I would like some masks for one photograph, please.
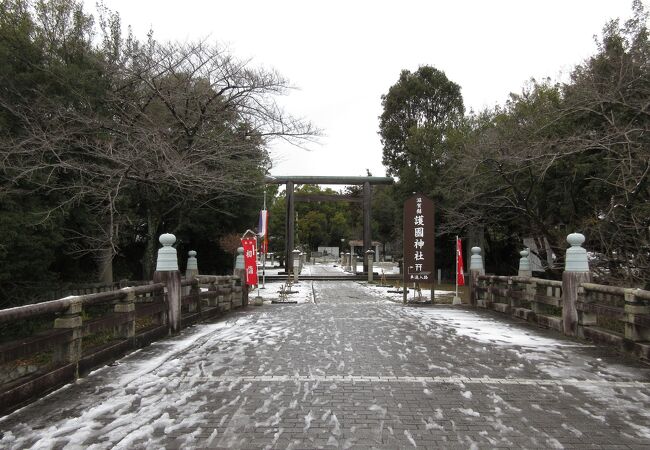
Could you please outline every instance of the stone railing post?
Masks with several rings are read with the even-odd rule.
[[[208,306],[213,307],[218,307],[220,300],[222,296],[218,290],[216,283],[217,280],[213,277],[208,281],[208,291],[210,294],[208,298]]]
[[[584,327],[593,326],[597,325],[597,313],[591,310],[591,306],[593,302],[589,295],[588,291],[582,286],[578,286],[578,296],[577,301],[580,305],[580,310],[578,313],[578,320],[579,320],[577,333],[579,337],[585,338],[584,331]]]
[[[300,267],[300,250],[295,249],[292,253],[293,261],[294,261],[293,266],[293,280],[295,284],[299,281],[299,276],[301,268]]]
[[[154,282],[159,283],[164,283],[168,302],[168,324],[170,334],[176,334],[180,332],[181,326],[181,279],[180,272],[178,268],[177,251],[172,246],[176,241],[176,237],[172,234],[167,233],[160,236],[159,240],[163,247],[159,249],[158,254],[156,270],[154,274]]]
[[[636,296],[636,289],[625,289],[625,338],[635,342],[644,341],[650,341],[650,328],[637,325],[635,319],[635,315],[650,315],[650,306],[645,302]]]
[[[236,306],[236,300],[237,294],[235,291],[235,287],[236,281],[234,277],[230,277],[227,283],[230,287],[229,306],[229,310],[233,310]]]
[[[233,274],[238,277],[239,277],[242,289],[242,305],[247,307],[249,299],[249,287],[246,280],[246,275],[244,257],[243,253],[244,251],[243,247],[238,247],[236,261],[234,270]]]
[[[114,313],[122,316],[126,318],[126,321],[116,327],[116,337],[132,340],[135,335],[135,322],[136,316],[135,311],[136,307],[135,303],[136,299],[135,290],[131,287],[127,287],[120,290],[125,294],[123,299],[114,306]]]
[[[356,254],[351,254],[351,264],[350,262],[351,272],[352,274],[356,274],[357,268],[357,258]]]
[[[506,303],[508,304],[508,308],[505,313],[514,313],[515,309],[519,307],[519,303],[513,294],[519,290],[519,284],[514,282],[516,281],[511,278],[513,277],[508,277],[508,281],[506,283]]]
[[[581,245],[585,242],[585,236],[579,233],[572,233],[567,236],[567,242],[572,246],[566,250],[565,267],[562,280],[562,295],[563,307],[562,312],[564,333],[571,336],[576,336],[578,332],[578,318],[577,307],[578,289],[582,283],[590,282],[591,278],[586,251]]]
[[[368,271],[367,278],[368,276],[368,282],[372,282],[373,280],[373,268],[374,256],[375,252],[373,250],[369,250],[367,251],[366,252],[366,256]]]
[[[54,325],[54,329],[69,329],[71,333],[68,341],[56,348],[53,357],[53,361],[61,363],[70,363],[75,364],[75,377],[78,377],[78,363],[82,354],[83,321],[81,316],[83,305],[79,298],[75,296],[72,300],[70,305],[61,317],[55,318]]]
[[[344,259],[345,263],[344,270],[346,271],[350,271],[351,266],[350,253],[347,253],[346,251]]]
[[[485,300],[485,307],[491,310],[495,301],[496,296],[494,290],[495,286],[497,283],[492,275],[487,279],[486,288],[486,292],[487,294]]]
[[[192,284],[189,287],[189,294],[192,298],[196,299],[196,309],[201,317],[203,314],[203,307],[202,300],[200,296],[201,290],[198,280],[195,276],[192,280]]]
[[[196,259],[197,252],[192,250],[188,252],[188,257],[185,275],[186,280],[190,280],[194,278],[199,275],[197,257]],[[188,312],[194,312],[201,307],[198,305],[200,302],[197,298],[196,302],[188,303]],[[193,286],[186,286],[183,290],[183,295],[185,296],[191,294]]]
[[[472,253],[470,261],[470,304],[473,306],[477,306],[478,296],[478,292],[477,288],[479,284],[479,276],[485,274],[481,252],[480,247],[471,247],[471,253]]]
[[[529,257],[529,249],[525,249],[520,252],[521,257],[519,261],[519,265],[518,276],[521,277],[532,277],[532,272]]]
[[[537,283],[531,280],[530,282],[526,284],[525,292],[525,296],[526,300],[530,303],[530,309],[537,315],[540,311],[539,305],[535,298],[537,294]]]

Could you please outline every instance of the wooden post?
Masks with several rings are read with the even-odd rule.
[[[485,274],[481,252],[481,247],[472,247],[471,250],[472,255],[470,261],[470,306],[477,306],[478,296],[478,292],[477,288],[479,284],[479,276]]]
[[[577,309],[578,289],[582,283],[590,282],[591,276],[589,269],[586,250],[580,246],[586,241],[584,235],[577,233],[572,233],[567,236],[567,242],[572,246],[566,251],[565,266],[565,270],[563,274],[562,283],[563,311],[562,309],[564,333],[571,336],[576,336],[578,333],[578,314]]]
[[[176,242],[176,237],[172,234],[164,234],[160,236],[159,240],[163,247],[159,249],[158,254],[156,270],[154,274],[154,282],[159,283],[164,283],[165,287],[168,304],[168,325],[170,334],[176,334],[180,332],[181,326],[181,279],[180,272],[178,268],[177,254],[176,249],[171,246]]]

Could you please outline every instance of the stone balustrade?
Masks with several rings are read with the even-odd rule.
[[[591,282],[586,250],[581,247],[585,239],[581,234],[573,233],[566,238],[571,246],[567,251],[566,263],[562,281],[531,277],[528,249],[522,251],[518,276],[484,275],[479,247],[472,248],[470,296],[470,303],[477,307],[495,310],[572,336],[576,336],[595,342],[614,346],[644,359],[650,360],[650,291],[595,284]]]
[[[7,413],[24,403],[87,373],[94,368],[118,358],[131,350],[145,346],[176,331],[172,326],[171,312],[178,311],[178,327],[185,327],[202,320],[218,317],[234,309],[247,306],[245,291],[239,276],[218,276],[198,275],[195,252],[190,252],[190,258],[194,258],[189,267],[193,273],[176,284],[163,282],[174,277],[163,277],[163,281],[97,293],[66,297],[61,299],[0,310],[0,326],[10,325],[16,329],[34,331],[0,344],[0,414]],[[163,253],[162,268],[179,271],[173,260],[175,253],[166,249]],[[167,234],[163,246],[169,248],[175,239]],[[174,300],[177,304],[172,308]]]

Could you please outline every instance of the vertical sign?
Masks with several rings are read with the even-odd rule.
[[[457,277],[456,284],[458,286],[465,286],[464,269],[464,265],[462,251],[462,241],[457,235],[456,240],[456,261],[457,265],[456,270]]]
[[[404,291],[403,300],[406,304],[406,283],[411,282],[421,282],[433,283],[434,261],[434,206],[432,200],[418,192],[404,202],[403,233],[403,247],[404,263],[403,267]],[[433,297],[433,284],[432,286],[432,299]]]
[[[246,284],[252,286],[258,284],[257,277],[256,244],[256,238],[243,238],[241,240],[242,246],[244,250],[244,258],[246,277]]]

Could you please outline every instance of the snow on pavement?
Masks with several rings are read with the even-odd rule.
[[[488,313],[450,306],[405,307],[387,297],[384,289],[352,281],[330,282],[300,282],[289,297],[298,304],[273,305],[281,283],[269,283],[260,291],[265,305],[232,314],[222,321],[190,327],[177,337],[163,340],[121,359],[117,366],[108,366],[0,420],[0,448],[145,448],[209,446],[223,448],[303,448],[364,446],[390,448],[463,446],[480,448],[498,446],[559,448],[578,443],[605,446],[617,444],[650,445],[648,369],[591,346]]]

